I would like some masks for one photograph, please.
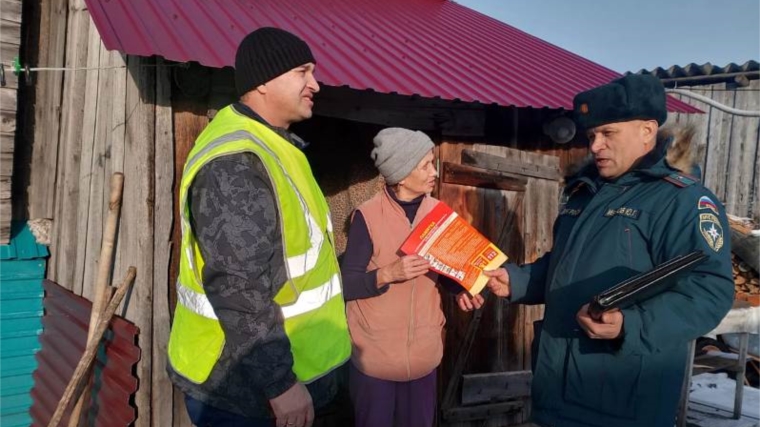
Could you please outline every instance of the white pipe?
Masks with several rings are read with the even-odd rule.
[[[703,102],[728,113],[740,116],[753,117],[760,117],[760,111],[741,110],[726,106],[708,97],[689,91],[681,89],[666,89],[666,92],[678,94],[692,98]]]

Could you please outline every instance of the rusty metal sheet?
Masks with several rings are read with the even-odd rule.
[[[44,304],[43,332],[40,337],[41,349],[36,356],[38,367],[34,374],[34,387],[31,393],[33,401],[30,411],[34,426],[46,426],[55,411],[57,405],[85,349],[92,303],[49,280],[43,282],[45,293]],[[92,383],[92,402],[87,415],[90,421],[88,425],[110,427],[130,425],[136,418],[135,408],[130,404],[131,396],[137,391],[138,381],[134,373],[135,366],[142,355],[137,345],[138,327],[120,317],[114,317],[106,334],[106,338],[96,358]],[[63,424],[68,422],[70,409],[63,418]]]

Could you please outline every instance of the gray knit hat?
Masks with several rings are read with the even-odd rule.
[[[401,128],[387,128],[382,130],[374,137],[373,142],[375,147],[371,153],[371,157],[379,171],[385,179],[386,183],[391,185],[396,184],[410,174],[428,152],[434,148],[434,143],[425,133]]]

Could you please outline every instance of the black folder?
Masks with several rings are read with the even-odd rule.
[[[617,308],[625,308],[654,296],[666,290],[675,284],[679,278],[704,261],[708,257],[700,249],[685,255],[676,257],[662,264],[651,270],[640,273],[593,297],[588,309],[589,316],[598,320],[604,312]]]

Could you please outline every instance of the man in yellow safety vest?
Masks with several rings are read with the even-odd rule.
[[[180,213],[182,229],[180,272],[177,282],[177,305],[168,346],[169,376],[184,393],[188,412],[195,426],[319,426],[321,414],[331,407],[337,391],[337,369],[349,358],[350,346],[328,205],[301,150],[306,143],[288,130],[290,125],[312,117],[313,96],[320,88],[313,75],[316,63],[308,44],[293,34],[277,28],[261,28],[244,37],[237,50],[235,65],[235,82],[240,101],[221,109],[195,142],[186,162],[180,187]]]

